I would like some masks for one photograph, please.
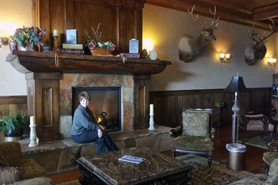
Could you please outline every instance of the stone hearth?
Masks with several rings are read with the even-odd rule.
[[[132,75],[95,74],[90,74],[78,73],[74,74],[64,73],[60,81],[60,128],[61,134],[63,134],[65,139],[71,137],[70,133],[70,129],[72,125],[72,117],[74,110],[72,110],[72,87],[121,87],[121,115],[122,121],[121,125],[122,131],[128,131],[133,130],[133,96],[134,88],[133,84]]]
[[[24,159],[33,159],[39,164],[45,168],[49,174],[65,171],[72,169],[76,169],[77,167],[76,159],[83,156],[88,156],[96,154],[96,144],[95,142],[83,144],[78,144],[73,142],[72,139],[65,139],[57,141],[51,142],[40,143],[38,147],[27,147],[30,142],[29,136],[25,139],[18,141],[21,143],[21,147]],[[129,148],[134,147],[146,147],[158,152],[169,150],[171,149],[170,144],[172,140],[173,142],[173,137],[170,137],[170,127],[160,126],[156,125],[156,129],[154,131],[150,131],[147,129],[143,129],[132,131],[114,132],[109,134],[115,142],[117,146],[121,149]]]

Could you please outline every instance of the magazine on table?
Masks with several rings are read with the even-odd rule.
[[[145,158],[142,158],[128,155],[124,155],[124,156],[118,159],[119,161],[128,162],[132,163],[139,164],[145,160]]]

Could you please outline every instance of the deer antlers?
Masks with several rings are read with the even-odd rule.
[[[261,39],[259,34],[258,33],[254,33],[254,24],[253,22],[252,30],[251,34],[249,30],[248,31],[248,35],[251,39],[252,40],[256,42],[262,42],[266,40],[268,38],[274,33],[275,33],[271,25],[269,23],[269,25],[271,32],[271,33],[266,36],[264,32],[264,35],[262,39]],[[274,21],[270,18],[270,20],[272,23],[275,28],[275,24]],[[255,37],[256,35],[258,38],[257,40]]]
[[[216,7],[215,5],[214,10],[213,13],[209,7],[209,11],[213,16],[213,20],[210,26],[207,28],[205,26],[207,22],[205,20],[203,24],[201,24],[198,20],[198,15],[197,13],[195,17],[193,13],[195,6],[194,4],[191,10],[187,9],[187,11],[192,17],[194,21],[201,25],[204,29],[209,29],[216,30],[218,25],[219,17],[219,15],[217,19],[215,18],[216,16]]]

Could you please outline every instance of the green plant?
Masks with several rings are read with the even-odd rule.
[[[24,27],[23,25],[23,28],[17,28],[13,36],[12,35],[12,40],[22,47],[26,47],[28,42],[29,44],[30,42],[30,50],[34,51],[33,50],[34,43],[37,47],[38,46],[43,43],[41,43],[41,42],[43,35],[47,34],[45,29],[41,29],[37,27]]]
[[[29,121],[28,117],[27,117],[23,115],[19,114],[17,115],[8,117],[4,117],[4,119],[0,120],[0,132],[3,128],[4,130],[4,134],[7,135],[11,134],[15,129],[23,129],[27,128]]]

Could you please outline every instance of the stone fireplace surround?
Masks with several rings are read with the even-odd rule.
[[[134,97],[134,87],[133,82],[132,75],[107,74],[99,74],[77,73],[64,73],[60,80],[60,131],[62,135],[63,133],[64,138],[71,138],[70,131],[72,124],[72,115],[74,111],[72,108],[72,87],[121,87],[121,98],[120,102],[121,106],[121,121],[122,119],[121,127],[122,131],[130,131],[134,129],[133,120],[134,105],[133,101]]]

